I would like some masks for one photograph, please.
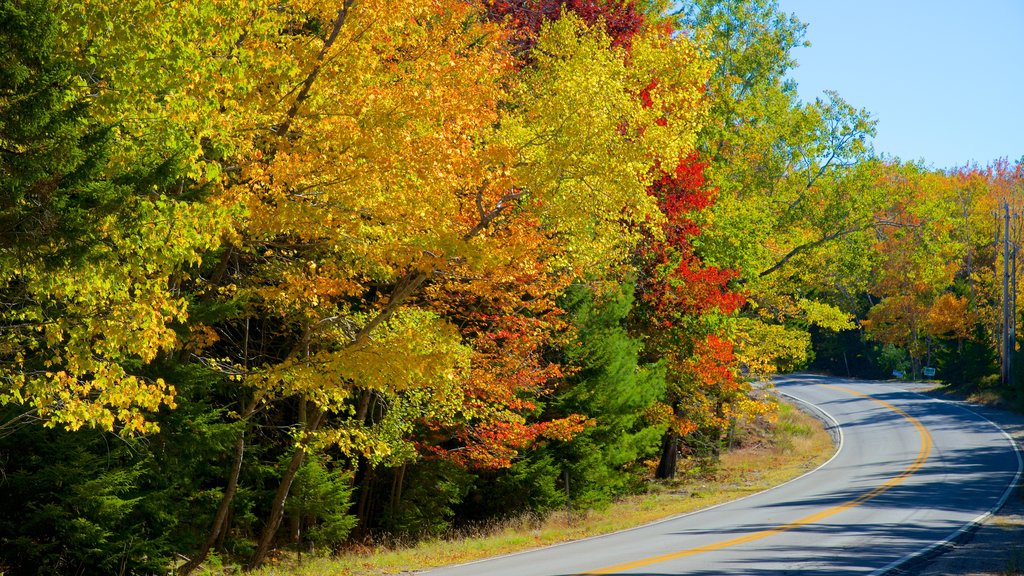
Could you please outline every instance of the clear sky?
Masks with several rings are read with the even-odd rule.
[[[793,50],[800,65],[790,76],[798,82],[801,98],[809,102],[831,88],[856,108],[866,108],[878,120],[875,151],[909,160],[922,160],[938,169],[960,166],[973,161],[983,165],[1003,156],[1014,161],[1024,156],[1024,0],[778,0],[780,8],[808,24],[806,38],[812,46]]]

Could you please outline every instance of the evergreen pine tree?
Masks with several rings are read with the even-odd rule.
[[[642,342],[628,334],[624,323],[634,303],[631,285],[624,284],[606,294],[596,294],[584,285],[573,285],[563,297],[562,306],[568,310],[578,334],[578,342],[566,350],[568,361],[579,369],[563,392],[552,405],[564,413],[581,413],[592,419],[592,425],[567,444],[551,447],[569,472],[571,497],[582,505],[603,503],[615,496],[635,489],[643,471],[643,462],[656,456],[661,437],[665,430],[664,424],[648,422],[644,412],[665,395],[666,386],[664,365],[641,365],[639,361]]]

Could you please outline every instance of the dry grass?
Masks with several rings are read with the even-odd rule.
[[[574,514],[570,523],[565,512],[551,514],[547,518],[525,517],[481,528],[462,537],[422,542],[409,546],[384,549],[367,547],[350,549],[333,558],[305,559],[300,565],[289,558],[260,572],[262,576],[376,576],[388,574],[404,574],[434,566],[464,562],[612,532],[701,509],[749,495],[779,484],[813,469],[829,458],[834,451],[830,437],[815,419],[783,404],[776,426],[749,426],[738,437],[739,447],[725,454],[714,471],[690,469],[676,482],[652,485],[648,493],[622,499],[603,510]]]
[[[967,402],[988,406],[1006,409],[1012,409],[1012,404],[1005,392],[989,389],[983,389],[971,392],[966,398]]]

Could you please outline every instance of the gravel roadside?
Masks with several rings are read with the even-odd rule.
[[[1019,484],[1001,509],[991,516],[972,533],[942,553],[925,560],[913,562],[910,566],[890,573],[908,576],[945,576],[949,575],[996,576],[1024,575],[1024,491]],[[911,390],[961,405],[987,418],[1001,427],[1016,441],[1019,447],[1024,448],[1024,415],[998,408],[967,401],[961,396],[951,394],[926,383],[906,386]]]

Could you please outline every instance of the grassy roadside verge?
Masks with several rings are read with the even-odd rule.
[[[965,401],[969,403],[1000,409],[1019,414],[1024,414],[1024,407],[1015,398],[1015,391],[1006,389],[994,382],[987,385],[963,385],[934,383],[934,387],[924,392],[928,395],[943,399],[949,399]]]
[[[422,542],[409,547],[352,549],[332,558],[304,559],[301,564],[287,558],[259,572],[260,576],[373,576],[408,573],[434,566],[464,562],[617,531],[704,508],[746,496],[779,484],[813,469],[828,459],[834,451],[830,436],[816,419],[783,403],[777,423],[770,428],[744,430],[739,436],[739,447],[724,454],[716,470],[691,470],[672,483],[652,484],[649,493],[624,498],[603,509],[574,514],[570,523],[565,512],[551,514],[545,518],[525,517],[486,527],[460,537]]]

